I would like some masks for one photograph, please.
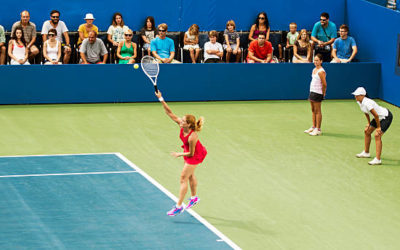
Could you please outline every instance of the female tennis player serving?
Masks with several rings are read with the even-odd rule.
[[[184,152],[182,153],[175,152],[171,153],[174,157],[179,157],[183,156],[185,164],[181,173],[179,199],[176,205],[166,214],[170,216],[175,216],[190,208],[196,204],[201,200],[196,196],[197,188],[197,180],[194,173],[197,166],[203,161],[207,154],[206,148],[201,143],[198,138],[197,132],[201,130],[203,123],[203,119],[201,116],[196,122],[196,118],[192,115],[186,115],[180,118],[174,114],[164,100],[160,91],[155,93],[161,103],[166,113],[170,118],[180,126],[180,139],[182,139]],[[182,204],[188,188],[188,183],[189,181],[191,192],[191,198],[185,209]]]

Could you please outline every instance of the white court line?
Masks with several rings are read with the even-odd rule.
[[[104,153],[88,153],[70,154],[60,154],[42,155],[16,155],[4,156],[0,156],[0,158],[9,158],[26,157],[41,157],[58,156],[74,156],[79,155],[77,156],[86,155],[117,155],[121,153],[113,152],[106,152]]]
[[[241,248],[211,224],[203,218],[193,210],[189,209],[190,210],[184,210],[187,212],[197,219],[200,222],[219,237],[221,238],[216,241],[222,241],[226,242],[229,246],[236,250],[241,249]],[[178,199],[176,196],[175,196],[160,184],[133,163],[120,153],[115,153],[116,155],[131,167],[134,169],[150,182],[177,203]]]
[[[34,177],[53,176],[62,176],[81,175],[92,175],[111,174],[119,174],[134,173],[138,173],[138,171],[110,171],[106,172],[91,172],[73,173],[61,173],[43,174],[36,174],[18,175],[6,175],[0,176],[0,178],[11,178],[30,177]]]

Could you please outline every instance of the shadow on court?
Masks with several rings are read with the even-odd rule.
[[[364,139],[364,135],[345,134],[335,133],[327,132],[323,132],[323,136],[334,137],[338,138],[351,139]]]

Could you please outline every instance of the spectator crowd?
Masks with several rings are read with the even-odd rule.
[[[84,18],[84,23],[79,26],[77,33],[77,39],[71,39],[71,34],[66,25],[61,19],[61,12],[56,10],[50,11],[50,19],[44,22],[38,39],[36,25],[30,21],[30,14],[26,10],[21,12],[20,19],[12,25],[10,40],[6,41],[4,28],[0,24],[0,64],[25,65],[36,63],[51,65],[72,63],[89,64],[101,64],[108,63],[131,64],[137,62],[143,55],[152,55],[161,63],[197,63],[201,62],[208,63],[236,62],[255,63],[277,63],[282,62],[305,63],[312,63],[315,54],[321,54],[323,62],[340,63],[346,63],[354,61],[357,51],[357,46],[354,38],[349,35],[349,27],[345,24],[341,25],[338,32],[336,24],[331,21],[329,14],[325,12],[320,15],[319,21],[314,24],[311,33],[304,29],[299,30],[295,22],[289,23],[289,31],[284,33],[282,41],[273,45],[270,40],[271,36],[271,31],[267,13],[263,12],[259,13],[246,36],[237,32],[235,20],[228,20],[224,32],[210,31],[206,34],[201,34],[198,24],[192,24],[187,31],[177,36],[171,37],[168,33],[168,25],[164,23],[156,25],[154,17],[149,16],[145,19],[143,27],[136,33],[125,24],[121,13],[115,13],[104,38],[100,38],[99,30],[95,23],[95,16],[91,13],[87,13]]]

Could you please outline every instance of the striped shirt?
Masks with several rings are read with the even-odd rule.
[[[30,22],[27,23],[29,24],[25,27],[23,27],[20,21],[18,21],[13,24],[11,33],[14,34],[15,29],[19,26],[21,26],[23,29],[25,41],[28,43],[30,43],[33,38],[36,38],[36,26],[34,23]]]
[[[317,70],[315,74],[312,73],[312,80],[310,84],[310,92],[318,93],[319,94],[323,94],[322,87],[322,82],[319,75],[320,72],[325,72],[325,71],[322,67],[318,70]]]

